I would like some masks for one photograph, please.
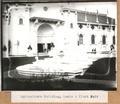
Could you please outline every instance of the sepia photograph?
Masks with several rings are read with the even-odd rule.
[[[117,89],[117,83],[116,79],[117,73],[116,63],[117,53],[117,2],[67,2],[45,3],[35,2],[37,3],[28,2],[24,3],[20,2],[9,3],[7,2],[2,4],[2,39],[1,37],[2,45],[2,65],[1,73],[2,85],[2,90],[8,90],[12,91],[15,90],[19,91],[36,90],[83,90],[99,90],[112,91]]]

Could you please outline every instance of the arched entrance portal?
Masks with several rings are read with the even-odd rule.
[[[38,53],[45,53],[50,51],[54,46],[54,31],[51,25],[45,23],[45,24],[40,25],[38,28],[37,42],[37,45]]]

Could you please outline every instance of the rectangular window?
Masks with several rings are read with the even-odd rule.
[[[91,38],[91,44],[95,44],[95,35],[92,35]]]
[[[79,38],[78,45],[83,44],[83,35],[81,34],[80,33]]]
[[[19,24],[22,25],[23,23],[23,19],[21,17],[19,20]]]
[[[115,36],[113,36],[113,43],[115,46]]]
[[[105,45],[106,43],[106,36],[104,34],[102,37],[102,44]]]
[[[70,28],[73,28],[73,23],[70,23]]]

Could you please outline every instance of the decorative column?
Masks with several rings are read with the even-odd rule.
[[[108,9],[107,12],[107,24],[109,24],[108,17]]]
[[[86,7],[85,9],[85,22],[87,22],[87,13],[86,15],[87,11],[86,13]]]
[[[96,18],[96,22],[99,23],[98,16],[99,12],[98,14],[98,9],[97,11]]]

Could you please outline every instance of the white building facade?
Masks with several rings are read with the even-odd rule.
[[[109,52],[113,47],[116,51],[116,45],[115,47],[116,42],[115,40],[116,36],[115,19],[110,17],[108,17],[107,13],[105,14],[100,14],[99,11],[94,12],[90,12],[78,10],[73,8],[66,7],[60,4],[59,5],[48,3],[35,3],[31,4],[5,4],[3,10],[3,15],[2,22],[3,20],[2,30],[3,44],[2,42],[3,48],[3,57],[16,56],[35,56],[43,54],[47,54],[52,50],[54,49],[58,52],[63,52],[67,50],[66,52],[70,52],[70,50],[75,49],[80,53],[99,53],[103,54]]]

